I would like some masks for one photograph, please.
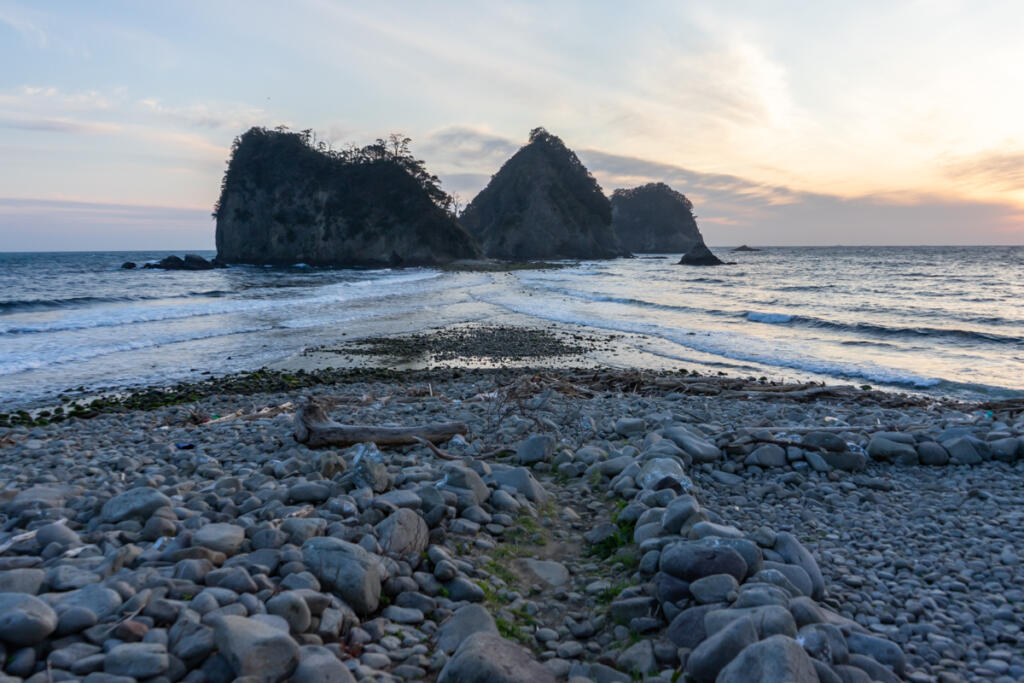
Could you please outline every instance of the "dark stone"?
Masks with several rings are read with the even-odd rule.
[[[692,649],[696,647],[707,637],[705,626],[705,617],[709,612],[728,607],[725,603],[703,605],[692,607],[681,612],[671,622],[666,632],[666,637],[678,647]]]
[[[685,581],[690,582],[714,574],[730,574],[739,581],[743,581],[747,573],[748,566],[739,552],[728,546],[712,546],[697,542],[680,542],[667,546],[662,552],[659,563],[660,570]]]
[[[698,645],[688,657],[685,672],[697,681],[714,681],[720,672],[738,655],[747,647],[757,642],[758,636],[755,625],[748,616],[734,621]],[[746,680],[759,680],[754,678]]]
[[[454,654],[441,671],[437,679],[438,683],[473,683],[477,682],[504,683],[553,683],[557,679],[548,669],[536,661],[529,651],[493,633],[478,632],[463,641]]]
[[[215,263],[207,260],[199,255],[190,253],[185,255],[184,259],[174,255],[167,257],[157,262],[142,266],[147,269],[178,270],[198,271],[199,270],[209,270],[216,267]]]
[[[120,267],[120,268],[125,269],[134,269],[138,266],[135,262],[127,261],[123,263],[122,263]]]
[[[836,469],[847,471],[858,471],[864,469],[867,464],[867,456],[862,453],[858,453],[846,450],[842,452],[825,452],[820,454],[823,460],[830,466]]]
[[[717,683],[744,683],[748,681],[757,681],[761,683],[819,683],[819,678],[812,660],[796,640],[782,635],[775,635],[744,649],[721,673],[717,679]]]
[[[713,254],[707,246],[702,243],[694,247],[684,254],[678,264],[681,265],[707,266],[727,265]]]

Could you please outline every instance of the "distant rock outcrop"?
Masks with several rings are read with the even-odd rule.
[[[488,258],[513,259],[613,258],[628,253],[619,244],[611,227],[611,206],[598,184],[577,157],[560,139],[540,127],[530,132],[529,142],[507,161],[486,187],[471,202],[460,217],[461,224],[478,240]]]
[[[440,189],[439,182],[408,151],[408,140],[395,136],[365,147],[337,152],[311,141],[309,130],[302,133],[252,128],[236,140],[215,211],[217,262],[282,265],[301,263],[316,266],[406,266],[443,264],[456,259],[480,257],[479,249],[450,212],[452,199]]]
[[[728,265],[713,254],[707,246],[703,242],[685,253],[680,260],[679,265],[713,266],[722,265]]]
[[[654,253],[685,252],[704,243],[692,211],[693,205],[685,196],[663,183],[650,183],[633,189],[618,189],[613,192],[611,200],[613,229],[623,247],[633,252],[644,253]]]
[[[748,246],[749,245],[744,244],[732,250],[734,252],[758,252],[762,249],[753,248]]]
[[[143,268],[150,269],[175,270],[186,270],[190,271],[209,270],[221,265],[207,260],[196,254],[186,254],[184,259],[175,255],[171,255],[155,263],[144,264]],[[127,267],[122,264],[122,268]]]

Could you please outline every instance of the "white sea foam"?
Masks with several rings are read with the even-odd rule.
[[[306,307],[341,303],[369,298],[380,298],[396,294],[414,285],[419,292],[426,282],[441,278],[445,274],[435,271],[425,271],[333,284],[313,290],[312,296],[298,297],[226,299],[198,299],[185,304],[179,300],[155,302],[144,305],[132,304],[114,305],[91,309],[82,309],[59,314],[35,315],[24,321],[25,316],[9,316],[0,323],[0,335],[45,333],[108,327],[209,316],[259,312],[292,307]]]

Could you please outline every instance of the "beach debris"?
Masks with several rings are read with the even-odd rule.
[[[38,530],[32,530],[26,532],[14,535],[4,543],[0,544],[0,554],[4,553],[13,546],[24,541],[30,540],[35,538]],[[64,525],[68,521],[67,518],[62,518],[53,523],[56,525]]]
[[[467,425],[459,422],[437,423],[414,427],[377,427],[365,425],[343,425],[330,419],[322,405],[313,400],[297,409],[294,420],[294,436],[297,441],[311,448],[326,446],[344,447],[366,442],[371,442],[381,446],[412,445],[418,443],[418,438],[432,442],[448,441],[454,435],[467,433],[468,429]]]

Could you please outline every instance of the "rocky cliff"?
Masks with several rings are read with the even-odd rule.
[[[480,251],[448,210],[450,199],[440,188],[436,178],[408,153],[408,140],[393,137],[363,148],[334,152],[312,143],[308,132],[301,133],[253,128],[236,140],[215,211],[217,259],[220,263],[277,264],[304,263],[317,266],[399,266],[434,265],[462,258],[478,258]]]
[[[649,253],[686,252],[704,243],[692,211],[693,205],[685,196],[663,183],[651,183],[631,189],[618,189],[614,191],[611,200],[613,229],[622,246],[632,252]]]
[[[507,161],[486,187],[469,204],[460,219],[462,224],[479,242],[488,258],[511,259],[612,258],[625,254],[611,228],[611,206],[598,184],[577,157],[558,137],[539,127],[531,132],[529,142]]]

